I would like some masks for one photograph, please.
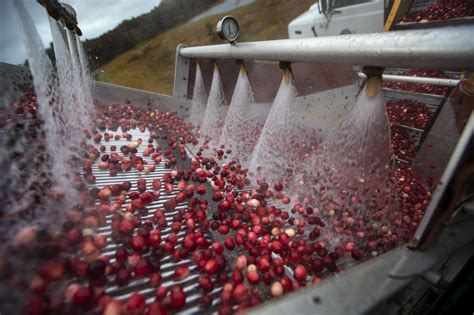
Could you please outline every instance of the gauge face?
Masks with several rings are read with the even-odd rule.
[[[229,41],[230,42],[234,42],[237,38],[239,34],[239,25],[236,19],[230,16],[227,16],[220,20],[217,26],[217,30],[218,34],[221,38]]]

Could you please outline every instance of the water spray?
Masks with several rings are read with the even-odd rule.
[[[194,128],[199,128],[203,121],[204,115],[206,111],[206,107],[208,99],[204,84],[202,75],[201,71],[201,67],[196,60],[196,70],[194,84],[192,102],[191,110],[189,119],[191,123],[196,127]]]
[[[82,35],[82,32],[78,26],[77,20],[74,11],[71,6],[63,3],[60,3],[56,0],[38,0],[38,3],[42,5],[50,16],[57,21],[62,23],[66,28],[80,36]]]
[[[201,129],[202,135],[206,136],[214,141],[218,141],[221,131],[222,127],[224,123],[227,112],[228,106],[225,106],[226,102],[222,82],[220,76],[218,65],[214,62],[213,76],[204,118],[203,123]]]

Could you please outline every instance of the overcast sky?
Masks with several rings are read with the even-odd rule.
[[[139,15],[148,12],[160,3],[160,0],[62,0],[61,2],[69,3],[75,8],[77,15],[78,23],[83,33],[82,39],[94,38],[117,26],[122,21]],[[13,1],[23,1],[38,30],[38,31],[46,48],[52,39],[46,12],[42,6],[38,4],[36,0],[0,0],[0,61],[15,64],[23,63],[26,58],[26,53],[19,21],[13,5]]]

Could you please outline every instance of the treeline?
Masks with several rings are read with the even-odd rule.
[[[221,0],[161,0],[160,4],[149,12],[134,18],[124,21],[112,30],[96,38],[84,41],[84,46],[88,56],[91,70],[94,70],[105,64],[120,54],[129,50],[138,44],[159,34],[179,24],[204,11],[212,5],[223,1]],[[53,49],[49,48],[47,53],[51,56],[54,55]]]

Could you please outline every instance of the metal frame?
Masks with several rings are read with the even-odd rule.
[[[135,106],[143,108],[151,108],[158,106],[162,110],[176,113],[182,117],[186,117],[189,113],[191,103],[188,99],[178,98],[169,95],[145,91],[128,87],[113,84],[104,82],[94,81],[93,84],[95,98],[105,103],[116,103],[123,104],[127,101],[130,101]]]
[[[384,33],[343,35],[317,38],[276,40],[244,43],[215,45],[184,48],[179,48],[179,56],[183,58],[231,59],[240,59],[296,62],[319,62],[371,66],[406,68],[415,68],[453,70],[469,70],[474,69],[474,43],[471,39],[474,32],[474,25],[446,27],[429,30],[421,30],[399,31]]]
[[[188,82],[189,76],[190,61],[185,58],[181,57],[181,50],[186,48],[188,46],[184,44],[179,44],[176,49],[176,59],[175,66],[174,81],[173,96],[182,99],[186,99],[187,97]]]
[[[178,44],[176,51],[174,86],[173,96],[179,98],[187,98],[189,79],[190,59],[225,59],[298,62],[314,62],[350,64],[356,67],[365,66],[372,66],[402,68],[418,68],[448,70],[474,70],[474,41],[470,40],[474,31],[474,25],[463,25],[443,27],[430,30],[415,30],[368,34],[354,34],[302,39],[291,39],[190,47],[184,44]],[[384,74],[382,79],[392,81],[398,81],[446,86],[456,86],[460,80],[454,79],[430,78],[424,77],[412,77],[400,75]]]

